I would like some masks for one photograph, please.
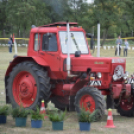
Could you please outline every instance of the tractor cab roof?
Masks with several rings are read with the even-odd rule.
[[[62,26],[66,26],[67,24],[67,22],[56,22],[51,24],[40,26],[41,27],[53,27]],[[69,25],[72,26],[77,26],[79,24],[76,22],[69,22]]]
[[[45,25],[43,25],[38,27],[34,27],[31,29],[31,33],[32,32],[34,33],[38,31],[39,32],[43,32],[41,33],[49,31],[50,32],[52,32],[65,31],[66,29],[67,22],[56,22],[51,24]],[[69,22],[71,32],[72,31],[84,31],[84,30],[80,25],[79,27],[77,22]]]

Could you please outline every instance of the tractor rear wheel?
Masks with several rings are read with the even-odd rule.
[[[51,87],[49,78],[46,71],[40,66],[34,62],[26,61],[16,65],[12,70],[7,81],[7,94],[13,107],[18,107],[19,105],[23,105],[23,107],[33,109],[35,109],[37,105],[40,106],[42,98],[43,99],[47,102],[51,94],[50,87]]]
[[[65,97],[59,96],[55,96],[51,98],[52,103],[54,103],[56,108],[57,108],[64,111],[65,109],[68,110],[69,110],[69,96],[63,96]]]
[[[116,107],[117,111],[120,115],[125,116],[131,117],[134,116],[134,96],[132,96],[132,97],[127,99],[123,97],[122,98],[119,105],[117,106]],[[117,103],[117,100],[116,101]]]
[[[81,89],[77,92],[75,99],[75,105],[76,111],[79,113],[80,112],[82,107],[84,107],[87,112],[88,110],[92,113],[94,110],[98,109],[99,111],[98,119],[100,119],[104,113],[105,106],[104,103],[105,103],[102,94],[101,96],[101,92],[97,89],[92,87],[85,87]]]

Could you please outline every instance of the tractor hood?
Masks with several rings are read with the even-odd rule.
[[[110,72],[111,69],[112,71],[113,66],[118,65],[122,65],[125,70],[126,59],[113,57],[108,58],[102,57],[101,58],[97,57],[72,57],[71,60],[71,70],[74,71],[85,71],[83,72],[88,71],[86,70],[90,68],[92,71],[93,72]]]

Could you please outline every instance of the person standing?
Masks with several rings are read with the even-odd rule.
[[[124,53],[124,58],[126,56],[127,58],[127,53],[129,45],[128,41],[127,40],[126,38],[124,44],[125,44]]]
[[[9,46],[9,53],[12,53],[12,42],[10,38],[9,38],[8,42]]]
[[[115,51],[115,55],[116,57],[118,50],[119,52],[119,57],[121,53],[121,48],[122,40],[119,35],[118,38],[116,41],[117,46],[116,47]]]
[[[12,34],[10,35],[11,45],[10,51],[12,52],[13,41]]]

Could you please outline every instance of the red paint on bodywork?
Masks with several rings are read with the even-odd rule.
[[[113,98],[115,99],[119,98],[120,94],[122,90],[122,86],[123,88],[122,84],[114,84],[113,87]]]
[[[121,91],[125,91],[125,94],[123,94],[124,97],[128,97],[131,96],[131,85],[129,84],[113,84],[113,98],[115,99],[119,98],[119,97],[121,93]]]
[[[126,88],[126,92],[125,96],[128,97],[131,95],[131,85],[129,84],[125,84]]]
[[[33,57],[35,56],[31,57],[22,56],[24,57],[21,56],[19,56],[14,59],[12,60],[14,61],[11,61],[6,72],[6,76],[8,76],[12,69],[15,65],[24,61],[33,61],[39,64],[39,65],[48,67],[48,65],[42,58],[38,57]]]

